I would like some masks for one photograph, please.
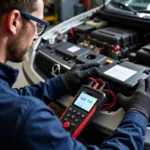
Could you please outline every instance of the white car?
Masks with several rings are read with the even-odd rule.
[[[115,93],[120,92],[126,95],[131,95],[133,92],[137,83],[138,79],[142,78],[144,79],[148,77],[150,62],[150,12],[150,2],[143,0],[108,0],[101,6],[67,20],[60,24],[50,29],[41,36],[30,51],[23,64],[23,69],[28,78],[34,83],[38,83],[39,82],[55,76],[61,73],[64,73],[68,70],[75,64],[80,63],[99,62],[101,65],[100,70],[101,74],[100,78],[108,84],[108,88]],[[109,110],[101,111],[97,112],[91,122],[96,126],[99,131],[109,135],[113,133],[123,117],[124,113],[122,108],[116,104],[117,105]],[[63,107],[67,107],[72,96],[67,95],[61,99],[56,101]],[[147,128],[145,143],[145,148],[150,146],[150,123]],[[112,101],[111,96],[108,96],[108,100]]]

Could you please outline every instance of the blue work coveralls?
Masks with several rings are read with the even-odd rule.
[[[15,150],[100,150],[113,150],[117,149],[122,150],[142,150],[144,146],[144,138],[148,121],[145,116],[137,112],[129,112],[125,114],[124,118],[112,136],[105,141],[100,147],[93,145],[84,146],[83,144],[76,140],[71,138],[70,134],[64,130],[63,126],[59,119],[55,114],[53,110],[46,105],[46,104],[55,99],[62,96],[67,93],[67,90],[63,84],[59,76],[48,80],[44,83],[41,83],[19,89],[13,89],[12,86],[16,79],[18,74],[18,71],[5,64],[0,63],[0,150],[8,150],[12,149]]]

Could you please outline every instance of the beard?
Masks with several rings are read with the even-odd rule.
[[[30,42],[29,41],[25,41],[24,37],[26,34],[27,29],[27,25],[25,23],[23,27],[23,28],[15,39],[8,47],[7,60],[14,62],[22,62],[25,58],[25,56],[29,49],[30,48],[29,45],[26,44]]]

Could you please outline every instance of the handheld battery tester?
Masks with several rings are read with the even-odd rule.
[[[96,111],[101,109],[103,106],[106,100],[106,95],[102,92],[95,89],[86,85],[83,85],[77,94],[74,99],[65,111],[60,118],[60,119],[62,122],[65,129],[70,132],[73,138],[77,138],[84,128]]]

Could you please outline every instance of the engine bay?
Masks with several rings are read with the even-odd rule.
[[[65,72],[69,69],[76,64],[79,64],[96,62],[100,63],[99,72],[100,70],[102,80],[106,81],[112,89],[116,92],[120,92],[127,95],[131,95],[132,94],[139,79],[147,79],[150,69],[150,60],[149,62],[150,55],[149,32],[140,30],[127,27],[117,26],[112,23],[105,20],[101,20],[101,18],[93,15],[93,16],[89,18],[82,24],[78,26],[71,28],[65,33],[57,33],[54,44],[49,44],[49,42],[43,40],[37,49],[37,54],[34,61],[34,69],[38,68],[39,73],[41,73],[45,79]],[[43,56],[46,63],[50,63],[43,67],[40,62]],[[59,69],[57,69],[58,65],[54,65],[53,61],[58,62],[59,66],[60,64]],[[57,72],[54,71],[56,66]],[[47,66],[50,68],[45,68]]]
[[[120,107],[116,99],[116,93],[122,93],[127,96],[132,95],[136,88],[139,79],[145,79],[149,76],[150,68],[150,29],[146,28],[149,25],[150,21],[145,22],[140,26],[137,22],[136,26],[131,17],[122,20],[123,16],[120,15],[120,18],[115,18],[113,14],[105,15],[101,9],[97,9],[96,11],[85,17],[80,17],[79,20],[77,16],[75,23],[70,21],[71,26],[67,21],[63,24],[57,27],[46,33],[47,38],[41,38],[36,46],[35,51],[32,55],[35,55],[32,58],[34,72],[43,80],[54,77],[60,74],[64,73],[72,68],[76,64],[80,64],[98,62],[100,65],[99,69],[100,75],[98,78],[100,79],[102,83],[105,83],[104,90],[107,96],[108,102],[108,106],[111,106],[95,115],[95,118],[93,119],[93,123],[108,131],[113,131],[121,120],[122,116],[124,115],[124,111]],[[150,144],[149,142],[150,131],[147,129],[146,143]],[[64,107],[69,103],[61,101],[60,102]],[[69,101],[71,99],[65,97],[64,99]],[[148,129],[150,126],[149,122]]]

